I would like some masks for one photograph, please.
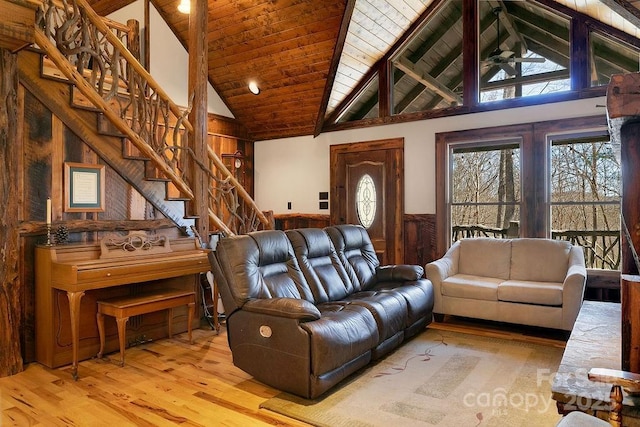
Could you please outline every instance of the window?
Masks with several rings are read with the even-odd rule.
[[[453,241],[466,237],[548,237],[572,242],[583,247],[587,268],[617,270],[620,265],[620,199],[621,183],[620,166],[615,150],[609,142],[605,117],[587,118],[498,127],[440,134],[436,138],[437,166],[436,221],[439,225],[436,244],[438,253],[443,254]]]
[[[356,186],[355,198],[356,210],[360,223],[364,228],[369,229],[375,220],[376,210],[376,195],[377,193],[374,181],[370,175],[365,173],[359,180]]]
[[[635,31],[629,33],[613,27],[617,19],[615,14],[603,16],[601,22],[580,12],[590,7],[581,3],[574,8],[564,6],[559,2],[535,1],[433,0],[423,14],[374,66],[370,72],[380,76],[373,81],[370,73],[359,79],[350,95],[330,107],[322,130],[356,128],[363,124],[357,121],[365,120],[367,125],[393,123],[549,102],[556,102],[603,95],[612,74],[640,71],[640,42]],[[349,88],[338,85],[336,91],[347,93]],[[360,73],[352,66],[354,77]]]
[[[591,86],[603,86],[609,83],[611,75],[635,72],[640,70],[639,65],[640,49],[622,42],[618,41],[607,35],[599,33],[594,31],[590,33],[590,53],[591,59],[590,64]]]
[[[570,19],[560,14],[554,13],[531,2],[510,2],[504,4],[505,8],[499,7],[491,8],[492,2],[479,2],[481,16],[495,15],[491,25],[481,29],[480,48],[480,102],[484,102],[569,91],[571,87],[570,76]]]
[[[557,139],[550,139],[550,159],[549,200],[551,234],[553,238],[571,241],[583,247],[588,267],[617,270],[620,266],[620,200],[621,184],[620,165],[607,135],[601,133],[592,136],[588,135],[568,139],[564,136]]]
[[[463,33],[462,0],[448,0],[427,20],[406,45],[395,54],[391,61],[393,65],[392,86],[393,114],[403,114],[458,106],[463,105],[462,91],[463,53],[462,45]]]
[[[502,143],[462,146],[451,145],[451,219],[452,239],[474,236],[506,237],[513,225],[519,221],[520,199],[520,149],[518,141]]]

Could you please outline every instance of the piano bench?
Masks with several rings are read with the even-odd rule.
[[[173,308],[184,305],[188,305],[188,337],[190,344],[192,340],[192,324],[195,308],[195,292],[175,289],[158,289],[153,291],[130,296],[120,297],[97,301],[97,319],[100,342],[100,349],[96,357],[102,358],[105,344],[104,323],[104,315],[115,317],[117,325],[121,360],[120,365],[124,366],[126,330],[126,325],[129,317],[169,309],[168,328],[169,338],[172,338]]]

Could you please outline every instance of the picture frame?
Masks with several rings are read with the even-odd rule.
[[[104,212],[105,208],[105,166],[96,164],[85,164],[81,163],[65,162],[64,165],[64,210],[67,212]]]

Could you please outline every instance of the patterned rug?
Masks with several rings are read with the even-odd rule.
[[[550,392],[552,379],[562,357],[563,348],[512,340],[464,334],[451,331],[429,329],[403,345],[385,358],[355,374],[329,393],[316,400],[307,400],[285,393],[265,401],[260,407],[318,426],[336,427],[345,426],[452,426],[458,427],[477,426],[554,426],[560,418]]]

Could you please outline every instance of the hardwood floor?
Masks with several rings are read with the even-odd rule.
[[[207,328],[193,330],[194,344],[187,343],[186,332],[171,339],[163,339],[127,349],[125,367],[119,367],[119,353],[108,354],[103,360],[91,359],[80,363],[78,382],[73,381],[69,367],[49,369],[37,363],[29,364],[23,373],[0,379],[0,407],[2,411],[0,426],[123,426],[127,425],[144,426],[182,425],[195,426],[307,426],[307,424],[258,408],[261,403],[279,392],[256,381],[233,365],[224,326],[219,336]],[[429,327],[518,340],[532,341],[564,347],[564,340],[553,336],[553,331],[535,330],[531,333],[523,328],[447,317],[444,323],[434,323]]]
[[[73,381],[69,367],[50,369],[36,363],[29,364],[23,373],[0,379],[0,407],[2,411],[0,426],[123,426],[127,425],[144,426],[182,425],[193,426],[307,426],[302,423],[259,408],[260,403],[277,394],[277,390],[263,385],[233,366],[225,331],[218,335],[207,329],[195,329],[193,333],[193,345],[188,344],[186,333],[127,349],[125,367],[118,366],[119,353],[108,354],[103,360],[93,359],[81,362],[79,366],[79,381]]]

